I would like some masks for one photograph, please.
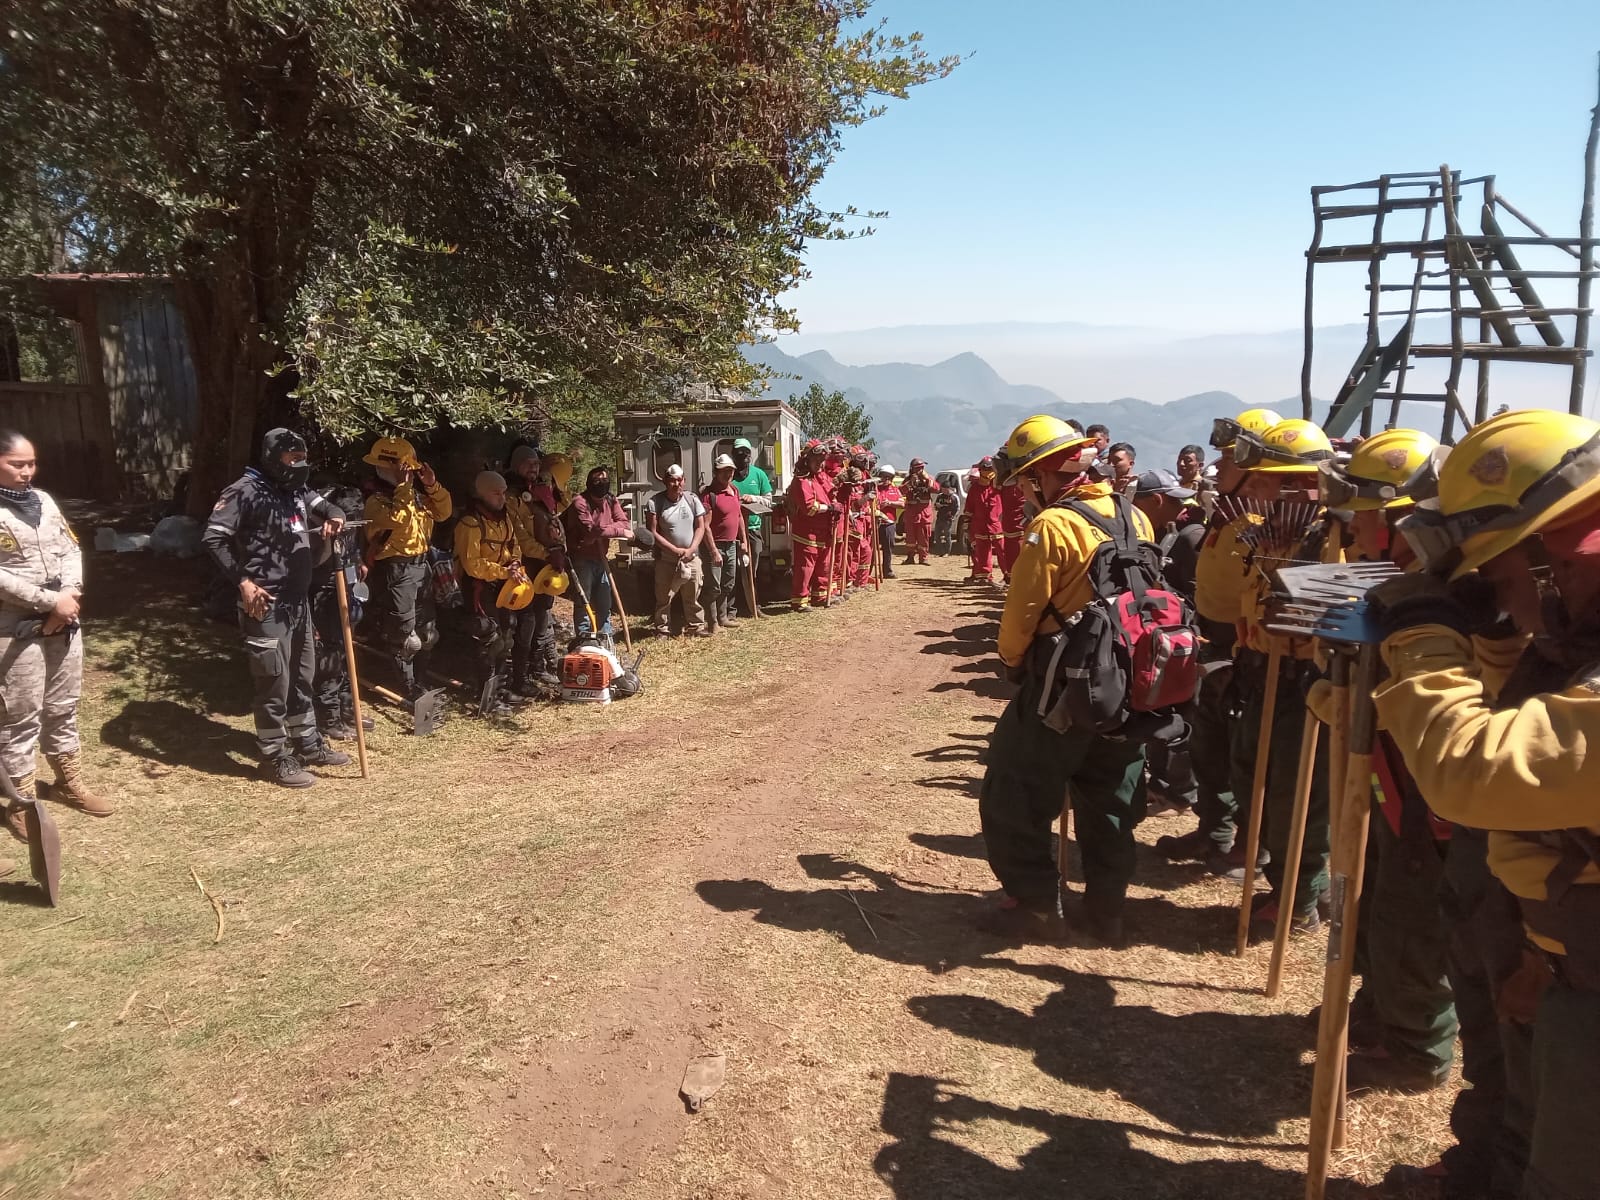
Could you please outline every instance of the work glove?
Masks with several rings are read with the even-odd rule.
[[[1475,572],[1452,585],[1429,573],[1415,571],[1384,582],[1369,594],[1375,615],[1383,628],[1385,639],[1404,630],[1424,625],[1443,625],[1466,637],[1493,629],[1499,617],[1493,586]]]
[[[547,561],[554,571],[561,573],[567,572],[569,568],[569,561],[565,550],[553,547],[548,550]]]

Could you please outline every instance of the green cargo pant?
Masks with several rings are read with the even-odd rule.
[[[1231,763],[1234,742],[1240,722],[1231,715],[1234,703],[1231,666],[1207,673],[1201,683],[1190,721],[1189,747],[1197,791],[1195,808],[1200,830],[1206,834],[1216,852],[1226,853],[1234,844],[1238,824],[1236,799],[1231,783]]]
[[[1315,674],[1309,664],[1285,660],[1277,689],[1264,802],[1262,844],[1272,858],[1264,873],[1274,895],[1280,891],[1295,797],[1296,779],[1306,712],[1305,693]],[[1295,898],[1296,915],[1307,915],[1327,888],[1330,845],[1327,738],[1325,727],[1319,741]],[[1231,778],[1238,809],[1241,842],[1246,831],[1265,696],[1264,673],[1248,668],[1243,660],[1236,667],[1236,686],[1243,698],[1243,712],[1233,726]]]
[[[1450,1066],[1458,1024],[1447,974],[1448,937],[1439,898],[1444,859],[1430,838],[1420,846],[1398,837],[1375,801],[1371,821],[1373,853],[1368,858],[1369,877],[1364,888],[1362,922],[1365,928],[1366,956],[1363,991],[1371,990],[1375,1016],[1382,1029],[1385,1046],[1394,1057],[1421,1061],[1434,1068]]]
[[[1078,730],[1057,733],[1045,726],[1036,714],[1040,683],[1030,677],[1005,709],[991,736],[980,802],[980,816],[990,864],[1007,895],[1028,909],[1055,910],[1061,885],[1050,833],[1069,790],[1072,797],[1073,823],[1083,862],[1086,904],[1095,915],[1108,918],[1120,915],[1135,862],[1134,828],[1144,813],[1137,794],[1144,761],[1144,747],[1136,742],[1116,741]]]
[[[1533,1065],[1535,1108],[1528,1167],[1523,1181],[1522,1200],[1590,1200],[1600,1193],[1600,992],[1575,988],[1558,981],[1549,986],[1540,1002],[1534,1024]]]

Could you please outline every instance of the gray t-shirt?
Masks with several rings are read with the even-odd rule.
[[[665,491],[656,493],[651,499],[651,505],[656,517],[657,530],[679,547],[686,547],[693,538],[696,521],[704,514],[704,508],[697,496],[686,489],[676,502],[670,501]]]

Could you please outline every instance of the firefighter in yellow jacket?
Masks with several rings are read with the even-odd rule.
[[[417,677],[438,637],[428,554],[435,523],[449,519],[453,509],[450,494],[437,480],[431,468],[419,460],[409,440],[387,437],[378,439],[362,461],[375,467],[376,483],[365,504],[366,536],[364,559],[369,569],[372,600],[379,615],[382,642],[392,656],[403,696],[412,701],[424,690]]]
[[[1008,482],[1019,482],[1040,510],[1029,526],[1013,572],[999,633],[998,653],[1021,689],[999,718],[991,739],[979,810],[989,861],[1007,896],[1003,908],[983,919],[982,929],[1013,940],[1059,941],[1067,934],[1050,831],[1070,788],[1085,877],[1085,905],[1091,933],[1106,945],[1122,945],[1124,897],[1133,870],[1137,788],[1145,754],[1140,741],[1116,740],[1074,727],[1059,733],[1047,726],[1038,711],[1048,665],[1047,639],[1092,599],[1088,575],[1090,561],[1106,534],[1060,502],[1076,499],[1107,518],[1117,511],[1110,484],[1089,478],[1096,442],[1054,416],[1035,415],[1014,429],[1005,448]],[[1135,532],[1144,541],[1153,536],[1146,517],[1134,511]]]
[[[533,556],[533,547],[525,543],[517,521],[507,507],[507,481],[497,472],[483,471],[475,478],[473,506],[459,518],[454,531],[454,546],[478,660],[477,686],[481,689],[506,675],[502,668],[513,647],[513,614],[531,602],[533,591],[522,561]],[[507,688],[496,688],[481,715],[500,716],[528,703],[525,697]]]
[[[1600,424],[1568,414],[1534,411],[1507,413],[1476,426],[1456,447],[1440,470],[1439,494],[1399,526],[1427,572],[1384,585],[1376,595],[1387,634],[1381,651],[1391,676],[1376,691],[1378,714],[1433,809],[1447,820],[1489,831],[1489,866],[1520,904],[1529,940],[1527,982],[1539,984],[1532,1055],[1533,1121],[1523,1200],[1566,1200],[1595,1195],[1600,1179],[1600,784],[1600,769],[1589,751],[1600,742]],[[1470,639],[1504,612],[1533,640],[1492,704]],[[1529,992],[1512,987],[1501,991],[1503,1011]]]

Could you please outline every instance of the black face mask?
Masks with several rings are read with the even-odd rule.
[[[0,502],[11,508],[32,528],[37,529],[42,518],[42,504],[39,493],[30,485],[25,488],[19,489],[0,488]]]
[[[282,457],[285,452],[304,452],[307,448],[304,439],[292,431],[284,428],[277,428],[268,432],[263,439],[261,461],[263,474],[278,486],[288,489],[297,489],[306,485],[310,474],[310,462],[285,464]]]
[[[608,478],[591,482],[588,490],[591,495],[597,497],[608,495],[611,489],[611,484]]]

